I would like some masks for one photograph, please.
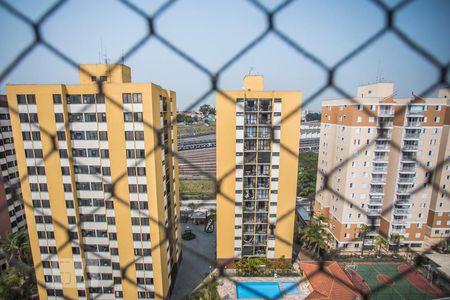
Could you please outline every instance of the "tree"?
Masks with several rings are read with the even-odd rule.
[[[176,122],[179,123],[184,123],[185,121],[185,116],[181,114],[177,114],[176,118]]]
[[[396,246],[395,247],[395,254],[398,254],[400,248],[401,240],[405,239],[403,235],[398,233],[395,233],[391,235],[391,239],[394,241]]]
[[[362,240],[361,254],[361,258],[363,257],[364,249],[364,244],[366,236],[366,235],[369,230],[368,226],[366,224],[362,224],[361,227],[360,231]]]
[[[187,124],[192,124],[194,122],[194,118],[188,115],[184,116],[184,123]]]
[[[318,154],[313,152],[304,152],[299,155],[299,166],[298,175],[297,194],[302,197],[307,197],[311,196],[315,193],[316,185],[317,170]]]
[[[389,243],[387,239],[380,235],[379,235],[375,237],[375,246],[377,250],[378,254],[376,255],[379,257],[381,256],[381,252],[382,248],[388,249],[387,248],[389,247]]]
[[[307,122],[308,121],[320,121],[321,119],[321,114],[319,113],[308,113],[305,118]]]
[[[318,255],[321,249],[325,249],[327,245],[332,239],[331,234],[327,230],[325,226],[321,221],[314,217],[313,216],[310,223],[304,228],[302,233],[301,233],[304,244],[313,249],[313,254]]]
[[[199,111],[202,112],[205,117],[209,116],[210,115],[215,115],[216,113],[216,112],[215,108],[208,104],[204,104],[200,106]]]
[[[26,231],[22,229],[16,232],[10,233],[4,236],[0,241],[0,248],[2,252],[5,257],[6,261],[8,267],[11,266],[11,260],[15,259],[23,263],[28,263],[30,255],[29,254],[29,245],[28,236]]]

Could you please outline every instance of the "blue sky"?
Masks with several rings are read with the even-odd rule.
[[[246,0],[179,0],[156,20],[156,29],[159,34],[210,70],[214,72],[264,30],[266,22],[265,16]],[[116,61],[147,32],[147,23],[135,13],[117,1],[103,1],[71,0],[66,4],[42,26],[42,37],[78,63],[99,63],[100,44],[112,62]],[[379,8],[369,1],[355,0],[336,1],[314,0],[306,1],[298,0],[289,5],[275,17],[275,26],[286,35],[327,64],[331,66],[381,28],[384,23],[384,16]],[[389,33],[340,68],[336,74],[336,83],[352,96],[355,92],[357,85],[374,82],[379,78],[394,82],[398,96],[410,96],[412,91],[418,93],[437,80],[439,71],[406,46],[393,34]],[[265,75],[266,89],[301,90],[305,99],[325,83],[326,75],[320,68],[295,51],[271,33],[257,46],[243,56],[220,75],[219,88],[224,89],[241,89],[243,76],[251,72]],[[209,77],[155,39],[151,39],[124,62],[132,68],[133,82],[152,82],[176,91],[179,109],[186,108],[210,88]],[[412,3],[399,13],[395,21],[399,28],[423,46],[443,64],[450,62],[450,27],[447,22],[450,11],[450,0],[420,0]],[[5,93],[4,85],[8,83],[77,83],[77,70],[39,45],[0,84],[0,92]],[[0,35],[2,39],[0,47],[0,73],[4,70],[11,60],[33,40],[33,32],[27,25],[13,17],[0,6]],[[9,0],[6,1],[36,21],[54,1],[48,0]],[[131,1],[150,15],[166,1]],[[322,99],[340,97],[335,92],[328,90],[308,105],[307,109],[318,110]],[[275,7],[282,1],[269,0],[260,2],[270,9]],[[205,103],[214,103],[214,95],[205,99]],[[399,1],[385,1],[389,5],[394,5]]]

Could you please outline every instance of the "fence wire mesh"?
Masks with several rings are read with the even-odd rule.
[[[283,42],[299,56],[305,58],[321,69],[326,76],[326,81],[297,107],[293,114],[283,117],[282,122],[305,109],[326,90],[330,88],[355,104],[360,104],[335,82],[338,70],[390,32],[407,47],[413,51],[439,72],[439,78],[415,97],[426,97],[441,85],[449,85],[449,64],[442,64],[425,46],[418,43],[396,25],[396,15],[415,1],[401,1],[392,8],[380,0],[369,1],[384,14],[384,26],[333,65],[327,65],[322,59],[306,49],[302,44],[297,42],[278,28],[275,19],[280,12],[288,9],[295,0],[286,0],[271,10],[256,0],[247,0],[255,9],[265,16],[265,27],[257,37],[251,40],[239,51],[232,56],[216,71],[209,69],[203,64],[172,43],[161,34],[156,26],[158,19],[180,1],[175,0],[167,1],[150,15],[129,0],[116,0],[123,5],[123,10],[129,10],[147,22],[147,31],[142,33],[142,37],[133,44],[113,66],[112,72],[123,59],[128,59],[134,55],[151,39],[157,40],[168,49],[208,77],[210,85],[207,91],[198,98],[191,102],[186,111],[195,109],[214,93],[221,94],[230,101],[235,102],[220,87],[221,75],[247,53],[257,47],[271,33]],[[0,7],[31,28],[34,34],[34,40],[15,56],[0,73],[0,83],[4,83],[8,75],[38,46],[42,46],[77,71],[78,63],[46,39],[42,31],[43,25],[56,15],[70,0],[59,0],[44,12],[35,22],[6,1],[0,1]],[[449,163],[450,159],[448,156],[431,169],[415,158],[414,160],[420,168],[430,173],[428,180],[419,185],[410,194],[419,193],[428,183],[434,189],[445,195],[445,200],[449,201],[449,193],[433,181],[434,175]],[[349,157],[326,173],[319,170],[324,179],[324,184],[313,194],[307,198],[313,203],[316,194],[327,191],[351,205],[356,203],[330,186],[329,180],[337,170],[348,163],[354,157]],[[319,269],[309,276],[311,278],[321,273],[332,276],[342,284],[359,293],[366,299],[375,293],[385,288],[388,284],[381,284],[369,292],[333,276],[324,266],[328,258],[326,253],[319,255]],[[177,151],[171,151],[170,155],[175,157],[209,179],[214,180],[216,192],[231,202],[236,201],[224,194],[221,185],[223,179],[234,174],[235,167],[231,168],[223,178],[214,178],[200,167],[179,155]],[[152,245],[152,251],[165,244],[172,235],[167,233],[178,224],[172,223],[167,225],[147,215],[151,226],[157,226],[165,229],[167,238],[156,245]],[[422,266],[424,261],[423,253],[417,253],[411,250],[417,258],[413,267],[391,279],[394,283]],[[43,161],[59,151],[57,136],[40,127],[34,128],[53,141],[53,150],[43,155]],[[122,99],[117,99],[103,91],[103,81],[97,81],[97,94],[104,94],[106,100],[122,109]],[[212,265],[216,265],[215,261],[186,245],[181,245],[181,241],[174,241],[182,247],[182,251],[190,252],[200,260],[208,261]],[[115,191],[115,182],[104,182],[102,176],[95,175],[106,184],[111,184],[111,195],[107,200],[129,205],[129,200],[118,197]],[[123,275],[122,280],[137,285],[144,290],[150,292],[145,285],[138,284],[135,278],[127,278],[126,273],[131,264],[121,269]],[[76,231],[79,224],[74,224],[69,228],[53,219],[53,225],[66,231],[69,237],[72,230]],[[14,259],[11,264],[26,272],[33,273],[34,269]],[[71,238],[57,249],[57,253],[67,247],[80,246],[78,241]],[[159,148],[164,149],[161,139],[155,148],[145,154],[144,158],[136,160],[136,166]],[[215,279],[225,277],[232,281],[235,281],[224,272],[224,267],[220,267]],[[146,127],[150,128],[160,137],[161,131],[149,123],[143,123]],[[392,140],[388,142],[393,149],[401,150],[401,146]],[[362,153],[375,142],[374,138],[370,143],[360,148],[358,153]],[[69,159],[73,164],[82,165],[78,160],[69,153]],[[276,235],[276,240],[292,246],[291,242]],[[378,117],[373,112],[364,107],[366,116]],[[39,215],[45,216],[44,210],[30,206]],[[281,143],[280,147],[291,155],[297,155]],[[60,130],[70,130],[67,119]],[[20,174],[20,183],[27,179],[29,174]],[[367,211],[355,205],[362,215],[367,215]],[[277,218],[277,222],[294,212],[290,212]],[[154,294],[155,299],[164,299],[165,295]],[[393,205],[382,210],[382,214],[393,209]],[[81,68],[79,71],[91,76],[88,70]],[[104,258],[100,253],[91,252],[100,259]],[[406,106],[401,110],[396,111],[395,115],[401,115]],[[38,281],[38,285],[46,288],[46,283]],[[99,207],[91,212],[93,214],[104,207]],[[17,114],[20,112],[11,110],[9,114]],[[374,226],[375,218],[369,218]],[[57,254],[49,254],[49,260]],[[13,197],[20,197],[16,191]],[[8,210],[7,204],[1,210]],[[360,241],[359,237],[350,241]],[[254,292],[264,297],[258,290]],[[128,174],[124,173],[119,180]],[[65,299],[71,299],[64,294]],[[90,106],[86,105],[85,112]],[[136,259],[133,263],[140,262]]]

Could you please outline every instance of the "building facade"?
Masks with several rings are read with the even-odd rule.
[[[334,237],[337,246],[351,250],[361,249],[363,236],[361,230],[363,223],[370,228],[364,240],[364,245],[373,245],[375,236],[379,234],[390,239],[391,245],[396,244],[397,240],[392,238],[394,234],[402,235],[401,245],[421,249],[443,237],[450,237],[450,207],[448,189],[450,182],[450,167],[448,159],[450,154],[449,127],[450,123],[449,90],[440,90],[438,97],[424,99],[419,97],[405,98],[395,98],[393,83],[379,83],[359,87],[353,101],[346,99],[323,101],[322,106],[322,119],[315,208],[316,214],[324,214],[329,220],[330,230]]]
[[[180,235],[177,155],[177,136],[174,122],[176,107],[176,93],[151,83],[131,83],[131,69],[124,65],[79,65],[80,84],[7,85],[9,108],[19,114],[10,114],[20,176],[24,177],[22,185],[31,248],[35,267],[40,299],[70,298],[75,299],[166,299],[171,290],[181,255],[178,239]]]
[[[301,93],[297,91],[264,91],[263,76],[245,76],[244,81],[244,90],[217,92],[217,124],[217,179],[220,185],[217,195],[217,259],[220,266],[239,258],[253,256],[264,256],[268,258],[291,258],[294,229],[299,146]]]
[[[300,152],[312,152],[319,153],[320,137],[320,121],[302,121],[300,128]]]
[[[18,171],[11,125],[7,99],[6,95],[0,95],[0,164],[2,172],[0,179],[0,238],[10,232],[15,232],[26,227],[26,223],[24,207],[20,185],[20,179]],[[6,267],[5,261],[0,257],[0,271]]]

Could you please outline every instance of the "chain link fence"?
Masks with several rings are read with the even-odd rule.
[[[224,64],[216,71],[211,70],[165,38],[155,27],[155,22],[179,1],[174,0],[165,2],[151,16],[134,4],[126,0],[117,0],[123,5],[123,9],[131,11],[147,22],[147,31],[142,33],[142,37],[123,54],[123,58],[116,63],[121,64],[122,59],[128,59],[138,52],[145,43],[152,39],[160,42],[168,49],[209,78],[210,86],[204,94],[190,103],[186,110],[188,111],[196,108],[208,97],[217,92],[227,97],[218,84],[223,73],[239,60],[244,55],[259,45],[269,34],[273,34],[287,45],[300,57],[305,58],[322,70],[327,78],[323,84],[299,105],[294,113],[299,113],[322,95],[325,90],[330,88],[345,98],[357,103],[343,88],[336,84],[336,75],[339,69],[348,63],[356,56],[371,46],[387,34],[391,33],[407,47],[413,51],[439,72],[438,79],[418,94],[421,98],[428,95],[441,85],[448,85],[449,64],[442,64],[424,45],[420,45],[398,27],[395,21],[397,14],[415,1],[401,1],[392,8],[380,0],[370,0],[384,15],[384,26],[358,46],[333,65],[328,65],[320,58],[295,41],[277,27],[275,18],[281,11],[288,10],[294,0],[286,0],[271,10],[256,0],[247,0],[253,5],[254,9],[266,16],[265,27],[262,33],[248,43],[234,55],[228,58]],[[0,83],[4,83],[8,75],[38,46],[43,47],[77,71],[79,62],[75,61],[43,37],[42,28],[49,19],[58,14],[59,10],[70,1],[62,0],[56,2],[38,19],[34,21],[6,1],[0,1],[0,7],[31,28],[34,33],[34,40],[14,57],[0,73]],[[340,163],[327,173],[320,173],[324,178],[324,184],[316,193],[327,191],[349,203],[353,202],[332,188],[328,182],[332,175],[341,167],[349,162],[351,157]],[[416,160],[419,166],[431,174],[425,184],[430,184],[441,193],[445,194],[447,202],[449,198],[449,193],[433,182],[433,175],[444,167],[449,161],[448,157],[431,169]],[[414,267],[392,279],[394,282],[421,267],[424,260],[423,254],[415,253],[417,257]],[[340,282],[367,298],[374,293],[386,287],[383,283],[368,293],[344,281]],[[97,81],[98,94],[105,94],[105,98],[122,109],[122,99],[115,99],[110,95],[103,93],[103,82]],[[200,260],[208,260],[211,265],[216,265],[215,261],[198,253],[196,249],[183,245],[182,250],[193,254]],[[46,135],[53,140],[53,151],[44,155],[44,161],[58,149],[57,137],[47,132],[41,127],[41,134]],[[325,262],[328,258],[326,254],[321,254],[319,260],[319,268],[316,273],[327,273],[331,276],[325,267]],[[151,226],[158,226],[165,229],[168,233],[176,224],[167,225],[147,216],[150,220]],[[110,199],[104,199],[129,204],[128,200],[119,198],[115,193],[115,183],[111,182],[112,195]],[[222,178],[213,178],[206,172],[204,176],[215,181],[217,193],[223,194],[221,187]],[[35,270],[18,261],[13,261],[14,265],[21,269],[31,273]],[[63,224],[53,221],[53,226],[61,228],[69,233],[72,229],[76,229],[79,224],[75,224],[72,228],[66,228]],[[204,173],[202,169],[179,156],[178,159],[198,170],[199,173]],[[78,242],[75,240],[69,239],[66,243],[57,249],[59,251]],[[143,161],[157,149],[163,147],[161,140],[159,145],[144,155]],[[400,150],[402,146],[391,140],[389,145],[394,149]],[[124,276],[122,280],[134,284],[138,284],[135,279]],[[143,124],[152,129],[160,136],[161,132],[151,124]],[[220,268],[216,278],[226,276],[224,269]],[[160,244],[152,245],[152,251],[164,244],[167,240],[162,240]],[[416,193],[423,189],[424,184],[420,184],[411,194]],[[359,153],[370,147],[375,140],[361,148]],[[373,112],[364,108],[366,115],[376,117]],[[280,147],[292,155],[296,155],[281,144]],[[73,163],[80,164],[75,158],[70,156],[69,160]],[[21,183],[27,178],[28,174],[21,174]],[[165,295],[155,295],[155,299],[163,299]],[[126,274],[126,269],[131,266],[127,266],[121,270],[122,274]],[[70,129],[67,120],[63,129]],[[45,288],[45,281],[36,283]],[[362,214],[368,213],[354,205]],[[93,252],[99,259],[103,258],[99,253]],[[314,194],[308,198],[312,201],[316,198]],[[228,172],[226,177],[234,172],[234,168]],[[80,71],[90,75],[88,71],[81,69]],[[10,111],[10,114],[18,114],[18,111]],[[394,207],[388,207],[383,212],[390,210]],[[140,285],[141,289],[146,289],[145,285]],[[173,151],[171,156],[178,156]],[[287,115],[283,120],[293,116]],[[286,217],[282,215],[277,221]],[[401,110],[395,114],[402,114]],[[228,201],[235,201],[228,197]],[[0,209],[7,210],[7,206]],[[280,241],[291,244],[289,241]],[[128,174],[124,173],[121,178]]]

